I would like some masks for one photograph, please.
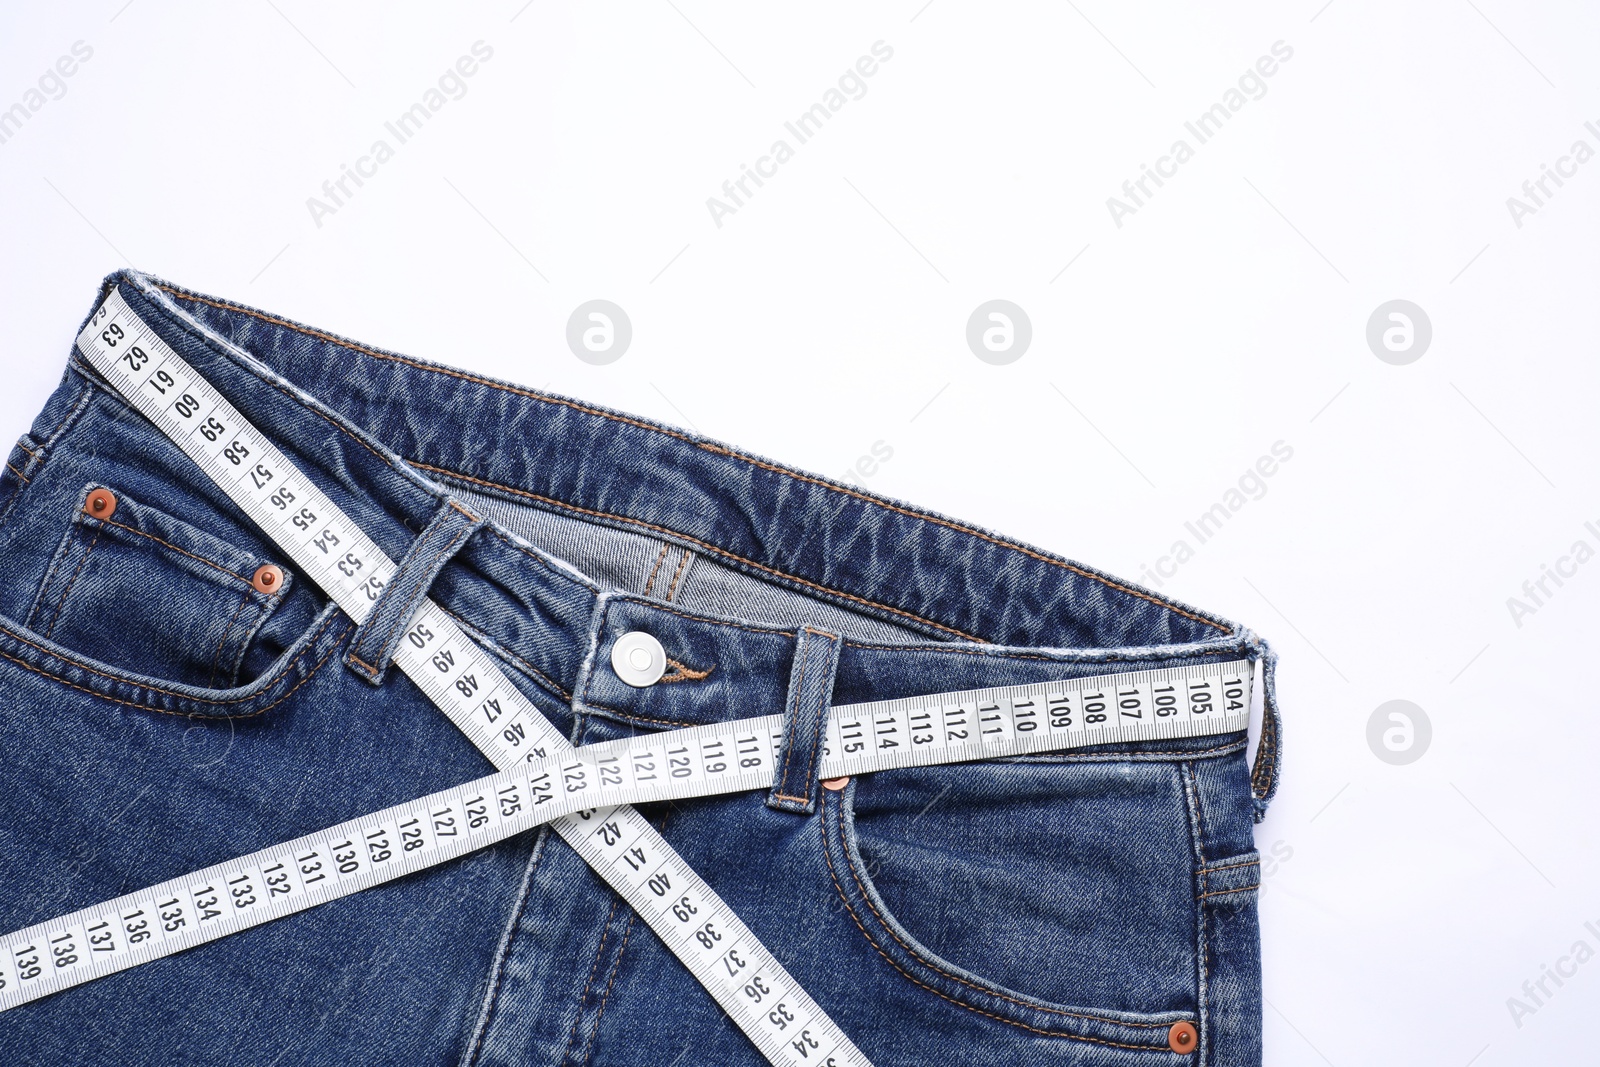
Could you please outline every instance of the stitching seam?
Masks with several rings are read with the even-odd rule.
[[[136,682],[105,672],[36,644],[1,624],[0,633],[55,659],[60,660],[76,668],[120,684],[128,685],[192,703],[219,707],[261,699],[262,693],[226,700],[210,700],[163,689],[157,686]],[[294,661],[286,665],[278,672],[281,676],[307,655],[325,630],[341,614],[336,612],[329,615]],[[17,663],[69,685],[74,683],[51,672],[17,659]],[[117,700],[130,706],[146,707],[169,714],[191,714],[169,711],[149,705]],[[83,691],[99,695],[95,690],[83,689]]]
[[[657,572],[668,553],[670,549],[670,544],[664,542],[655,563],[650,572],[645,586],[643,590],[643,595],[649,596],[652,591]]]
[[[690,561],[692,555],[688,550],[684,550],[677,569],[664,599],[669,602],[673,600],[681,580]]]
[[[311,328],[300,326],[255,310],[178,290],[165,284],[156,286],[179,300],[190,300],[244,315],[372,357],[408,365],[427,372],[438,373],[549,404],[554,404],[676,438],[706,451],[862,501],[877,508],[955,530],[1068,571],[1181,616],[1231,635],[1229,627],[1097,574],[959,523],[886,503],[866,494],[741,454],[731,449],[696,440],[690,436],[581,404],[492,381],[462,372],[371,349]]]
[[[630,517],[590,509],[538,494],[527,490],[501,484],[408,458],[407,462],[417,467],[445,476],[501,490],[573,512],[645,528],[693,543],[701,549],[828,595],[892,613],[972,642],[987,643],[984,639],[920,616],[909,611],[843,592],[748,559],[692,536],[667,527]]]
[[[46,639],[50,638],[60,619],[69,596],[99,540],[100,534],[98,530],[91,540],[71,578],[63,590],[48,628],[44,631],[43,635]]]
[[[117,698],[61,678],[4,651],[0,651],[0,656],[28,670],[42,675],[58,683],[112,703],[170,715],[194,719],[194,714],[168,710],[150,705]],[[300,681],[272,702],[255,711],[241,714],[230,718],[245,718],[260,715],[286,700],[303,685],[309,682],[337,649],[342,640],[341,636]],[[303,658],[304,652],[296,660]]]
[[[862,923],[837,877],[829,850],[824,842],[824,857],[827,862],[831,879],[854,923],[881,957],[914,984],[966,1010],[1039,1034],[1141,1051],[1162,1051],[1158,1046],[1132,1045],[1089,1036],[1040,1028],[987,1011],[959,1000],[919,980],[888,956]],[[982,994],[1013,1002],[1027,1009],[1120,1026],[1152,1028],[1169,1028],[1171,1023],[1135,1023],[1052,1009],[1024,1003],[972,984],[930,967],[945,977],[969,986]],[[842,803],[837,817],[842,821]],[[863,896],[863,900],[871,907],[870,899]],[[841,824],[840,843],[843,848]],[[892,928],[885,927],[893,937]],[[829,805],[825,796],[822,804]]]
[[[1239,888],[1213,891],[1208,892],[1198,895],[1196,899],[1201,900],[1212,897],[1237,893],[1253,891],[1260,887],[1257,885],[1252,885]]]
[[[208,685],[214,685],[222,651],[237,619],[248,600],[248,594],[244,594],[240,599],[236,608],[222,634],[214,653],[211,669],[208,675]]]
[[[584,1007],[598,971],[606,943],[610,936],[610,924],[615,915],[621,899],[613,893],[613,903],[602,928],[602,936],[599,942],[590,975],[579,1000],[578,1009],[563,1056],[563,1062],[570,1056],[582,1019]]]
[[[491,650],[497,650],[516,662],[524,669],[550,688],[565,701],[571,701],[572,694],[547,674],[499,642],[495,641],[463,616],[435,601],[436,606],[467,628],[470,635],[483,635],[481,639],[489,643]],[[665,723],[671,720],[657,720]]]
[[[217,564],[212,561],[174,545],[160,537],[110,519],[93,519],[105,525],[118,528],[154,541],[173,551],[209,566],[249,586],[250,580]]]
[[[630,911],[607,985],[601,996],[594,1023],[589,1038],[583,1066],[585,1067],[591,1062],[601,1023],[624,958],[627,944],[636,925],[637,913]]]

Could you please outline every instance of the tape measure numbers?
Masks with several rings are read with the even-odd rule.
[[[359,891],[548,822],[638,912],[772,1063],[870,1067],[869,1062],[728,907],[630,804],[771,787],[782,716],[742,720],[574,749],[443,610],[429,599],[412,619],[394,660],[502,772],[11,934],[0,940],[0,1010]],[[1115,743],[1241,731],[1248,726],[1252,664],[1232,662],[930,696],[837,708],[829,716],[821,773],[830,777]],[[395,569],[395,564],[273,445],[135,315],[114,289],[78,338],[79,351],[114,387],[192,458],[312,578],[357,622],[364,620]]]
[[[321,491],[128,306],[119,289],[113,289],[80,333],[76,345],[87,361],[134,407],[186,453],[295,563],[358,623],[366,619],[396,565]],[[647,889],[635,883],[625,865],[593,839],[581,820],[557,820],[553,828],[646,920],[773,1064],[869,1063],[735,915],[644,818],[628,807],[606,815],[672,869],[675,884],[687,884],[702,899],[707,916],[747,951],[751,964],[791,991],[794,1024],[808,1026],[817,1045],[803,1053],[773,1039],[763,1022],[765,1015],[749,1011],[717,977],[712,964],[671,936]],[[504,769],[524,761],[571,752],[573,747],[443,610],[429,598],[417,612],[392,659],[496,767]]]
[[[781,743],[784,717],[775,715],[626,738],[572,750],[396,806],[31,927],[0,939],[0,1010],[270,921],[445,861],[545,823],[565,818],[635,891],[641,913],[676,952],[689,955],[713,993],[734,999],[761,1030],[760,1047],[787,1046],[799,1063],[847,1063],[837,1050],[820,1053],[821,1020],[803,1015],[808,997],[775,963],[764,962],[747,932],[727,924],[725,906],[684,875],[674,857],[615,816],[622,806],[770,788]],[[1241,731],[1248,723],[1252,664],[1233,662],[947,694],[835,708],[829,714],[820,773],[829,778],[895,769],[1033,754],[1124,741]]]

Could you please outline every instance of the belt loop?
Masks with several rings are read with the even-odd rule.
[[[381,684],[406,625],[421,605],[439,572],[482,524],[482,520],[454,501],[446,500],[413,543],[373,605],[372,610],[356,631],[344,661],[358,676],[375,685]]]
[[[1255,822],[1261,822],[1277,789],[1281,756],[1281,719],[1276,690],[1277,654],[1263,638],[1255,637],[1261,651],[1263,689],[1263,708],[1262,723],[1251,775],[1251,781]]]
[[[766,803],[771,809],[809,815],[816,810],[824,738],[839,655],[840,639],[835,635],[807,626],[798,631],[783,719],[783,738],[775,772],[775,780]]]

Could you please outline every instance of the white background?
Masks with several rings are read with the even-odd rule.
[[[519,0],[450,10],[275,0],[231,6],[110,0],[0,14],[0,108],[28,102],[39,77],[81,40],[94,54],[1,145],[0,436],[21,434],[54,386],[101,275],[126,264],[372,343],[655,417],[839,478],[881,441],[893,454],[864,484],[1138,579],[1182,538],[1195,552],[1160,588],[1253,626],[1281,649],[1287,756],[1281,793],[1263,825],[1267,1061],[1275,1065],[1593,1063],[1600,961],[1589,961],[1536,1004],[1522,990],[1581,941],[1600,953],[1596,834],[1595,612],[1600,562],[1588,562],[1517,621],[1506,603],[1581,540],[1600,550],[1595,454],[1598,161],[1586,164],[1517,225],[1506,203],[1600,121],[1599,12],[1574,2],[1518,5],[1502,0],[1195,5],[901,3],[752,5],[683,0],[584,5]],[[564,341],[568,315],[593,297],[617,302],[633,321],[632,347],[607,367],[581,363]],[[1397,297],[1420,304],[1433,324],[1432,346],[1407,366],[1380,362],[1365,340],[1368,316]],[[1018,361],[989,366],[966,346],[967,316],[994,297],[1026,309],[1034,340]],[[1368,717],[1392,699],[1415,701],[1432,721],[1432,744],[1415,763],[1393,767],[1368,748]],[[406,145],[383,130],[480,39],[494,54]],[[879,40],[894,53],[808,144],[783,130]],[[1203,546],[1185,529],[1280,440],[1294,456]],[[1184,130],[1280,40],[1294,53],[1208,144]],[[795,155],[718,227],[705,202],[782,137]],[[1118,227],[1106,202],[1182,137],[1195,155]],[[306,203],[381,137],[395,154],[318,227]],[[1508,997],[1536,1009],[1514,1020]]]

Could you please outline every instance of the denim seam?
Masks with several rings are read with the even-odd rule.
[[[1181,767],[1187,777],[1196,829],[1196,839],[1199,843],[1198,856],[1203,870],[1207,862],[1204,855],[1204,842],[1209,841],[1208,822],[1193,763],[1186,760]]]
[[[249,601],[248,593],[242,595],[221,636],[214,652],[207,683],[209,687],[215,685],[217,671],[223,648],[241,611]],[[236,666],[234,672],[236,678]]]
[[[589,1067],[596,1045],[600,1026],[624,958],[627,944],[637,923],[638,914],[630,910],[615,960],[605,989],[601,996],[594,1023],[587,1041],[583,1067]]]
[[[1204,867],[1201,873],[1208,876],[1217,872],[1252,866],[1259,866],[1261,861],[1257,859],[1238,863],[1234,863],[1222,866],[1216,866]]]
[[[480,1009],[479,1021],[462,1063],[462,1067],[475,1067],[489,1028],[497,1012],[506,965],[531,893],[531,883],[549,838],[550,828],[546,826],[540,828],[531,856],[526,866],[518,899],[507,927],[498,946],[493,966],[493,976]]]
[[[599,586],[574,571],[563,569],[552,564],[550,560],[534,549],[520,542],[491,521],[483,527],[511,548],[523,554],[548,573],[566,582],[579,585],[583,588],[596,592],[600,591]]]
[[[46,677],[58,683],[112,703],[168,715],[193,718],[193,713],[172,711],[152,705],[118,698],[78,684],[50,673],[37,666],[0,650],[0,657],[10,661],[28,670]],[[334,642],[329,649],[295,685],[268,704],[254,711],[228,717],[229,719],[254,717],[263,714],[284,701],[302,686],[312,679],[342,642],[342,636],[338,641]],[[294,662],[301,661],[315,643],[314,638]],[[198,703],[227,703],[219,702],[194,701]],[[147,688],[160,693],[155,687],[145,686]],[[285,673],[292,664],[284,666]],[[251,699],[259,697],[259,693],[253,697],[240,699]]]
[[[63,563],[71,555],[71,550],[79,541],[79,527],[77,523],[69,523],[68,528],[60,539],[49,565],[26,615],[23,620],[23,626],[37,631],[40,613],[46,609],[52,580]]]
[[[48,452],[68,427],[70,423],[75,422],[82,411],[86,409],[93,396],[101,390],[98,380],[94,375],[80,372],[81,384],[83,391],[78,400],[67,413],[40,444],[41,451]]]
[[[983,762],[999,763],[1070,762],[1102,762],[1147,761],[1180,762],[1195,758],[1210,758],[1235,753],[1247,748],[1248,741],[1242,740],[1230,744],[1207,749],[1154,752],[1061,753],[1057,754],[1039,754],[1049,759],[1037,759],[1033,757],[999,758]]]
[[[11,463],[7,461],[6,465],[25,485],[29,483],[30,479]]]
[[[276,592],[269,594],[260,594],[254,623],[247,622],[247,631],[238,639],[239,645],[229,679],[231,684],[237,684],[238,674],[249,648],[263,628],[286,599],[295,579],[292,572],[286,570]],[[258,600],[253,586],[244,593],[247,600],[254,601]]]
[[[604,706],[585,702],[588,707],[609,713],[632,724],[638,722],[680,728],[687,728],[704,724],[689,721],[649,717]]]
[[[1203,1063],[1209,1053],[1209,995],[1211,972],[1209,953],[1209,941],[1206,930],[1206,907],[1198,897],[1194,904],[1196,964],[1195,979],[1197,983],[1196,995],[1199,1021],[1198,1052],[1203,1053],[1199,1062]],[[1191,764],[1186,761],[1180,770],[1180,783],[1182,787],[1197,867],[1194,876],[1197,890],[1204,876],[1202,871],[1206,863],[1197,785]]]
[[[641,606],[657,611],[663,611],[691,621],[708,623],[729,628],[735,628],[771,637],[788,638],[791,632],[783,629],[736,622],[693,614],[676,607],[666,607],[661,604],[647,602]]]
[[[606,944],[610,937],[610,925],[616,914],[621,903],[621,898],[613,892],[613,900],[611,908],[602,926],[602,933],[588,979],[579,999],[575,1016],[569,1035],[569,1039],[563,1051],[561,1059],[564,1064],[572,1053],[589,994],[599,970]]]
[[[657,572],[665,559],[671,547],[670,543],[664,542],[653,566],[644,587],[642,595],[649,596],[652,591]]]
[[[841,492],[892,512],[954,530],[980,539],[1096,582],[1118,592],[1140,599],[1185,618],[1207,625],[1226,635],[1233,635],[1235,630],[1199,614],[1183,610],[1150,594],[1116,582],[1088,570],[957,523],[907,509],[898,508],[773,465],[761,463],[725,449],[713,448],[685,437],[699,447],[836,492]],[[596,511],[517,487],[476,477],[407,457],[406,462],[431,471],[493,487],[580,512],[635,524],[679,537],[741,562],[817,588],[828,588],[754,561],[670,528],[631,517]],[[924,618],[904,609],[878,603],[830,588],[834,594],[891,611],[973,640],[981,640],[949,626]]]
[[[85,521],[98,522],[104,525],[118,528],[154,541],[177,553],[209,566],[239,581],[247,586],[251,585],[251,580],[235,573],[206,558],[178,547],[160,537],[109,519],[95,519],[90,515]]]
[[[987,1011],[959,1000],[923,982],[905,970],[885,952],[862,923],[839,880],[827,844],[824,840],[824,855],[832,881],[852,920],[871,946],[892,967],[915,985],[959,1007],[983,1016],[1042,1035],[1140,1051],[1163,1051],[1159,1046],[1133,1045],[1085,1035],[1040,1028]],[[891,936],[909,953],[940,975],[972,988],[982,994],[1017,1004],[1025,1009],[1111,1025],[1153,1029],[1170,1027],[1171,1023],[1139,1023],[1069,1012],[1026,1003],[974,984],[930,965],[902,942],[890,927],[885,925]],[[872,908],[870,900],[863,893],[863,900]],[[828,806],[828,797],[823,797],[823,806]],[[842,825],[842,803],[839,817]],[[840,837],[843,846],[841,824]]]
[[[31,471],[36,474],[49,457],[54,445],[87,408],[99,388],[93,378],[79,372],[81,394],[69,410],[39,445],[40,453],[45,453],[42,459],[38,453],[29,452],[35,458],[29,465]],[[20,488],[0,510],[0,526],[5,523],[23,495]]]
[[[1244,892],[1251,892],[1258,889],[1260,885],[1252,885],[1231,889],[1211,891],[1199,895],[1196,899],[1202,900],[1218,896]]]
[[[761,571],[820,592],[824,594],[892,613],[969,641],[987,643],[984,639],[903,609],[844,592],[754,561],[695,537],[661,525],[630,517],[587,508],[525,490],[428,464],[408,457],[406,462],[426,470],[449,477],[502,490],[556,507],[581,514],[637,526],[692,543],[702,549]]]
[[[100,538],[100,531],[96,531],[94,536],[80,560],[77,567],[58,600],[49,626],[42,635],[47,639],[51,637],[55,628],[58,624],[68,598]]]
[[[572,694],[547,674],[499,642],[490,637],[478,627],[463,616],[435,601],[435,605],[466,628],[473,637],[491,650],[514,661],[533,676],[535,680],[541,682],[562,700],[570,702]]]
[[[1277,729],[1271,718],[1271,708],[1263,717],[1263,725],[1258,744],[1257,760],[1258,766],[1252,773],[1251,784],[1259,796],[1265,797],[1271,793],[1276,771]]]
[[[873,496],[774,464],[764,462],[723,446],[695,439],[689,435],[571,401],[507,385],[464,372],[372,349],[333,335],[271,316],[259,311],[155,283],[155,287],[179,299],[190,300],[257,319],[365,355],[464,380],[545,403],[554,404],[681,440],[716,455],[721,455],[779,475],[850,497],[886,511],[955,530],[1063,569],[1230,635],[1231,628],[1196,613],[1186,611],[1153,595],[1119,584],[1095,573],[968,526],[911,509],[894,506]]]
[[[124,677],[110,674],[32,642],[4,625],[0,625],[0,633],[8,637],[76,668],[120,684],[125,684],[192,703],[216,706],[223,706],[260,699],[263,694],[253,694],[228,700],[211,700],[177,692],[140,682],[133,682]],[[325,630],[341,613],[333,612],[307,643],[307,647],[278,672],[281,676],[307,655]],[[66,679],[22,660],[14,660],[20,664],[66,684],[72,684]],[[151,710],[163,710],[152,706]],[[93,689],[83,691],[95,693]],[[132,706],[146,706],[141,703]]]
[[[678,589],[681,580],[690,561],[692,553],[687,550],[683,550],[683,554],[664,599],[668,602],[672,601]]]

